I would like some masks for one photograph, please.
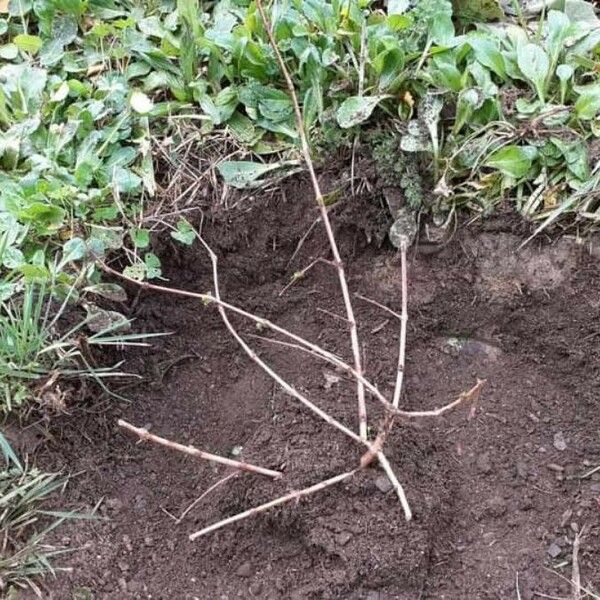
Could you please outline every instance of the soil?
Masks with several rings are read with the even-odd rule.
[[[42,466],[66,468],[73,476],[62,500],[63,506],[90,510],[99,502],[100,521],[73,521],[61,529],[56,541],[76,550],[59,561],[73,570],[47,582],[47,599],[225,599],[472,600],[569,596],[573,540],[582,531],[579,558],[582,585],[598,590],[600,583],[600,471],[590,473],[600,462],[600,415],[597,392],[600,381],[600,273],[596,251],[566,238],[553,241],[538,239],[517,254],[523,235],[521,222],[502,216],[459,230],[439,252],[423,254],[412,248],[409,260],[409,321],[404,408],[427,409],[444,405],[481,378],[487,380],[474,418],[464,406],[442,417],[396,425],[386,444],[386,453],[406,491],[415,519],[406,523],[398,500],[377,467],[367,469],[335,487],[235,524],[190,543],[188,535],[215,521],[355,467],[361,458],[361,447],[312,415],[283,392],[241,352],[213,309],[191,299],[129,290],[136,330],[171,332],[144,349],[122,353],[126,368],[144,377],[126,391],[131,403],[90,401],[71,415],[52,422],[51,437],[37,457]],[[315,227],[290,263],[299,242],[317,216],[306,181],[297,178],[278,196],[250,201],[233,212],[205,219],[204,234],[218,254],[223,297],[272,320],[348,358],[348,333],[334,268],[322,260],[283,292],[293,273],[329,254],[322,229]],[[283,377],[348,426],[357,429],[355,389],[352,381],[311,356],[250,337],[267,334],[246,321],[232,319],[246,339]],[[399,256],[389,247],[370,244],[350,201],[333,216],[351,290],[400,311]],[[399,325],[394,316],[363,300],[355,299],[368,378],[387,394],[393,391]],[[148,428],[155,434],[225,455],[239,450],[244,460],[286,472],[280,481],[241,473],[217,487],[178,521],[185,508],[230,471],[134,439],[117,428],[118,417]],[[210,262],[200,248],[158,247],[168,285],[198,291],[211,290]],[[377,426],[382,415],[376,402],[369,401],[370,424]]]

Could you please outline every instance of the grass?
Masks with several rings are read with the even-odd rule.
[[[34,468],[25,467],[21,464],[4,436],[0,433],[0,448],[4,456],[5,465],[0,471],[0,594],[5,598],[18,597],[17,590],[29,588],[41,598],[42,594],[37,582],[41,576],[56,573],[52,563],[55,557],[65,551],[46,543],[47,535],[73,514],[50,511],[44,509],[46,502],[66,485],[66,480],[54,474],[43,473]]]

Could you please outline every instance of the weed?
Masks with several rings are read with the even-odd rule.
[[[64,551],[45,542],[48,534],[73,514],[49,511],[42,508],[47,500],[66,485],[66,480],[54,474],[43,473],[32,467],[23,467],[17,458],[5,437],[0,432],[0,447],[4,456],[5,466],[0,472],[0,592],[9,599],[18,589],[29,588],[41,597],[41,592],[36,582],[39,577],[56,572],[52,564],[53,559]]]

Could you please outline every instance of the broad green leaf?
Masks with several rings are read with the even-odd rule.
[[[595,83],[585,86],[579,86],[575,87],[575,91],[580,94],[575,104],[575,112],[578,118],[585,120],[589,120],[594,119],[600,110],[600,84]]]
[[[146,253],[144,258],[144,262],[146,269],[146,275],[148,279],[152,279],[161,277],[162,273],[161,268],[161,263],[159,257],[152,253]]]
[[[472,116],[474,112],[482,106],[485,99],[485,97],[482,90],[478,88],[467,88],[460,92],[457,102],[455,121],[453,131],[456,135]]]
[[[524,147],[513,145],[508,145],[492,153],[486,160],[484,164],[487,166],[498,170],[505,175],[518,179],[525,176],[531,168],[533,160],[537,153],[536,149],[530,146]]]
[[[13,38],[13,42],[20,50],[29,54],[36,54],[40,49],[43,43],[40,37],[28,34],[19,34]]]
[[[130,232],[131,239],[135,247],[141,249],[148,247],[150,242],[150,234],[149,230],[145,229],[132,229]]]
[[[349,128],[359,124],[368,119],[379,102],[388,96],[382,95],[376,96],[354,96],[346,99],[340,106],[337,111],[336,116],[338,124],[343,128]]]
[[[556,64],[559,55],[564,49],[565,40],[569,37],[571,22],[564,12],[555,10],[550,10],[547,15],[545,25],[546,35],[545,46],[548,52],[551,64]]]
[[[112,181],[112,185],[116,187],[120,194],[126,194],[138,192],[141,188],[141,178],[134,173],[129,169],[118,166],[111,170]]]
[[[556,69],[556,74],[561,82],[565,82],[569,80],[574,74],[574,70],[572,66],[567,64],[559,64]]]
[[[431,142],[427,126],[421,120],[413,120],[408,123],[408,132],[401,138],[400,145],[401,149],[406,152],[410,152],[427,151],[431,150]]]
[[[63,246],[63,254],[61,264],[62,265],[75,261],[80,260],[85,256],[87,251],[85,242],[80,238],[76,237],[67,241]]]
[[[42,265],[24,264],[18,268],[18,271],[22,273],[24,277],[27,281],[38,282],[48,281],[50,278],[50,273],[46,267]]]
[[[11,60],[15,59],[18,55],[19,50],[16,44],[11,43],[0,46],[0,58],[7,60]]]
[[[67,97],[69,93],[69,87],[67,83],[63,81],[59,87],[52,93],[51,98],[51,102],[60,102],[64,101]]]
[[[123,271],[123,275],[137,281],[143,281],[146,275],[146,269],[144,263],[136,263],[136,264],[125,267]]]
[[[443,13],[434,18],[430,28],[429,34],[432,40],[437,44],[441,46],[449,46],[454,38],[455,32],[454,26],[450,15],[447,15]]]
[[[584,181],[588,180],[589,176],[589,162],[587,148],[586,144],[578,142],[572,143],[568,143],[560,138],[552,138],[552,142],[560,151],[569,169],[579,180]]]
[[[544,102],[545,94],[545,83],[549,74],[550,64],[548,56],[544,50],[538,45],[533,43],[529,43],[519,49],[517,53],[518,66],[523,74],[533,85],[538,95],[540,101]]]
[[[35,224],[37,226],[51,227],[56,228],[62,224],[65,216],[65,210],[59,207],[39,202],[35,202],[20,211],[19,216],[21,220]]]
[[[479,37],[473,35],[467,38],[468,43],[473,50],[475,56],[478,62],[492,71],[502,79],[506,78],[506,69],[503,56],[499,50],[497,44],[490,39]]]
[[[15,269],[21,266],[26,262],[23,254],[19,248],[9,246],[2,251],[0,251],[0,258],[3,266],[9,269]]]
[[[176,240],[186,245],[191,245],[194,241],[196,239],[196,235],[194,230],[187,220],[183,219],[180,219],[177,224],[177,230],[171,232],[171,237]]]
[[[99,241],[105,249],[117,250],[123,247],[123,229],[120,227],[110,227],[92,224],[90,226],[90,237]]]
[[[594,4],[590,2],[582,0],[565,0],[564,5],[564,10],[566,14],[572,22],[584,23],[589,27],[597,27],[600,25],[600,21],[597,16],[594,8]]]

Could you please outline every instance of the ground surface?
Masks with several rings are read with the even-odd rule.
[[[600,471],[580,479],[600,462],[600,412],[598,408],[600,313],[600,273],[597,256],[565,239],[544,245],[538,240],[518,256],[513,253],[523,237],[508,220],[498,218],[478,227],[458,230],[451,243],[437,253],[411,253],[407,376],[403,405],[412,409],[440,407],[481,378],[487,379],[476,418],[469,420],[465,408],[435,420],[395,428],[386,452],[406,489],[416,517],[405,524],[396,496],[383,485],[378,469],[370,469],[338,487],[190,543],[189,533],[231,514],[353,467],[362,453],[354,443],[310,415],[276,387],[240,351],[213,311],[190,299],[130,293],[137,328],[174,332],[136,355],[128,354],[128,368],[146,376],[142,384],[127,390],[132,404],[93,404],[56,423],[40,462],[76,473],[65,497],[68,505],[90,507],[100,500],[104,522],[76,522],[61,531],[62,540],[78,550],[63,561],[74,569],[51,584],[47,597],[61,600],[149,598],[171,600],[249,598],[274,599],[506,599],[519,597],[568,596],[574,531],[585,528],[579,559],[583,584],[600,586]],[[329,257],[321,230],[315,229],[292,264],[287,264],[298,242],[316,217],[307,186],[295,181],[285,195],[206,222],[203,229],[219,255],[223,296],[348,356],[345,322],[330,315],[342,313],[334,270],[322,263],[280,296],[292,273],[319,257]],[[236,321],[242,332],[286,378],[337,417],[356,428],[354,385],[311,357],[269,345],[247,336],[258,332],[249,323]],[[342,254],[346,257],[351,289],[400,310],[399,261],[391,249],[369,245],[351,213],[337,216]],[[177,523],[175,519],[226,471],[147,445],[138,445],[115,426],[119,416],[164,436],[224,454],[241,445],[243,458],[270,468],[284,468],[287,476],[278,483],[248,474],[222,484]],[[369,378],[388,393],[393,387],[398,325],[392,316],[361,300],[355,300]],[[211,288],[208,260],[199,250],[159,249],[171,284],[200,292]],[[370,403],[373,424],[380,413]]]

